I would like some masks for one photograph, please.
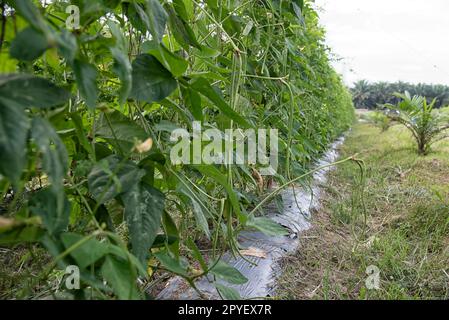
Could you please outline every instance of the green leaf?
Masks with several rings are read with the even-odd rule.
[[[66,59],[69,64],[72,64],[75,58],[76,54],[78,50],[78,45],[75,36],[67,30],[63,29],[61,33],[57,35],[57,36],[56,40],[58,44],[58,48],[62,56]]]
[[[0,98],[6,100],[11,100],[23,107],[29,107],[48,108],[63,104],[69,99],[69,93],[65,90],[58,87],[46,79],[30,75],[20,74],[10,74],[6,75],[0,75]]]
[[[101,268],[101,272],[103,276],[108,283],[113,289],[118,298],[122,300],[133,300],[140,299],[139,292],[137,288],[137,281],[136,272],[133,266],[128,263],[114,256],[109,255],[111,256],[107,256]]]
[[[176,224],[169,214],[164,210],[164,212],[162,218],[162,224],[165,232],[168,237],[168,240],[166,240],[166,246],[167,244],[169,250],[174,254],[176,258],[179,258],[179,247],[180,243],[179,238],[180,236]],[[175,239],[174,241],[170,242],[170,239]]]
[[[77,137],[80,144],[88,153],[90,155],[94,158],[93,155],[93,149],[91,144],[87,138],[87,134],[86,134],[82,119],[79,113],[78,112],[74,112],[70,114],[72,121],[75,127]]]
[[[302,1],[298,1],[297,0],[298,4],[293,1],[292,4],[293,10],[297,17],[300,24],[304,26],[305,24],[304,15],[303,17],[302,11],[303,1],[301,0]]]
[[[41,117],[35,117],[32,122],[31,135],[38,149],[41,153],[43,158],[43,170],[48,174],[53,185],[53,189],[59,192],[61,189],[63,184],[63,180],[68,170],[68,156],[66,148],[64,144],[49,122]]]
[[[125,103],[131,91],[132,85],[132,66],[129,60],[127,47],[125,38],[119,27],[115,22],[109,21],[108,24],[112,34],[113,34],[116,39],[116,45],[110,48],[111,53],[114,59],[113,72],[117,74],[121,82],[121,87],[119,93],[119,102],[122,106]]]
[[[132,88],[130,97],[140,101],[144,101],[150,103],[164,99],[172,93],[177,88],[177,83],[170,72],[153,56],[146,54],[141,54],[133,61],[132,66],[133,70],[132,75]]]
[[[222,173],[216,168],[212,165],[193,165],[193,167],[204,175],[209,177],[224,187],[228,195],[229,200],[231,203],[239,218],[244,219],[241,212],[240,205],[237,195],[232,186],[228,183],[227,176]]]
[[[71,252],[70,255],[75,259],[77,266],[83,269],[92,264],[93,264],[107,254],[109,251],[107,244],[99,242],[99,241],[93,238],[88,240]],[[85,236],[79,234],[73,233],[65,233],[61,235],[61,240],[67,250],[69,248],[73,245],[82,240]]]
[[[206,205],[207,201],[202,194],[195,192],[192,188],[189,182],[183,177],[176,175],[179,182],[177,185],[177,192],[186,196],[190,202],[193,208],[193,212],[197,223],[199,228],[203,231],[208,238],[210,238],[210,232],[208,222],[206,217],[212,217],[212,214]],[[184,201],[188,206],[188,202]]]
[[[242,298],[238,292],[234,289],[223,285],[218,283],[215,283],[215,286],[217,290],[222,297],[227,300],[242,300]]]
[[[162,215],[164,207],[165,196],[158,190],[144,183],[140,183],[135,185],[122,195],[122,199],[125,204],[125,215],[132,246],[132,251],[141,262],[146,261],[150,249],[160,228]]]
[[[204,271],[206,272],[208,269],[207,265],[201,253],[193,240],[189,237],[187,240],[186,244],[188,248],[192,251],[192,255],[198,262],[203,270]]]
[[[269,236],[279,236],[286,235],[288,234],[287,229],[281,226],[281,225],[270,219],[265,217],[256,217],[247,221],[246,226],[248,227],[252,227],[260,231]]]
[[[109,253],[118,257],[124,260],[128,260],[137,270],[142,277],[146,277],[147,275],[147,271],[143,264],[132,254],[127,251],[127,249],[117,245],[114,245],[110,243],[107,244]],[[119,236],[115,234],[114,235],[113,237],[118,238]],[[117,242],[122,242],[119,238]]]
[[[220,260],[216,264],[210,271],[213,274],[225,281],[232,284],[245,284],[248,280],[245,276],[240,273],[237,269]]]
[[[70,203],[67,199],[64,194],[56,193],[52,188],[47,188],[39,191],[32,196],[29,206],[32,213],[41,217],[44,225],[50,234],[55,235],[67,229],[69,223],[70,209]]]
[[[23,169],[26,163],[26,142],[30,126],[30,122],[22,107],[11,101],[3,101],[0,97],[0,173],[6,177],[15,184],[19,181]]]
[[[0,52],[0,74],[7,73],[11,73],[16,71],[17,69],[18,61],[10,56],[9,52],[5,51]]]
[[[134,2],[135,9],[140,18],[146,27],[153,37],[155,39],[160,43],[165,32],[165,28],[167,21],[167,14],[162,6],[158,0],[146,0],[145,10],[138,4]]]
[[[185,22],[189,22],[190,18],[190,12],[188,12],[187,8],[185,5],[184,0],[173,0],[173,7],[181,19]]]
[[[154,41],[148,41],[142,44],[142,48],[144,51],[156,57],[159,62],[164,65],[165,68],[171,72],[174,76],[178,77],[184,74],[188,67],[188,62],[180,56],[169,51],[163,44],[159,44]]]
[[[73,66],[74,71],[79,91],[86,103],[89,108],[94,109],[96,105],[98,94],[98,90],[96,81],[97,79],[97,68],[93,65],[89,63],[76,59]]]
[[[96,163],[92,170],[88,176],[88,184],[90,192],[99,203],[105,203],[120,194],[128,191],[134,187],[142,178],[145,174],[145,171],[141,169],[131,162],[123,159],[115,155],[112,155]]]
[[[103,113],[99,119],[95,135],[104,139],[111,144],[122,153],[128,153],[133,147],[136,140],[144,141],[150,136],[140,126],[118,111],[115,111],[111,113]]]
[[[172,272],[179,275],[187,276],[187,268],[182,265],[179,261],[170,256],[168,252],[165,250],[154,253],[154,255],[168,271]]]
[[[45,35],[33,28],[29,27],[19,33],[11,44],[10,51],[11,56],[19,60],[27,61],[31,61],[36,59],[40,57],[50,46]]]
[[[119,102],[122,106],[125,103],[128,97],[131,92],[132,86],[132,66],[126,53],[117,48],[111,48],[111,53],[114,58],[113,70],[118,76],[121,82],[121,87],[119,93]]]
[[[200,93],[219,108],[221,112],[229,118],[233,120],[238,124],[246,128],[251,126],[240,114],[233,110],[223,98],[209,83],[206,79],[202,78],[196,78],[192,83],[190,87],[194,90],[198,91]]]
[[[190,88],[186,88],[184,89],[183,90],[183,96],[185,100],[185,102],[192,114],[195,119],[201,121],[203,120],[203,112],[201,104],[201,98],[198,92],[193,90]]]
[[[49,32],[49,29],[46,24],[45,21],[40,13],[39,9],[34,5],[32,1],[28,0],[14,0],[13,5],[19,12],[21,16],[25,18],[36,30],[40,30],[44,32]]]
[[[170,28],[176,40],[185,50],[189,50],[189,46],[195,47],[201,50],[201,46],[197,40],[195,35],[193,31],[186,22],[183,21],[177,14],[175,10],[171,4],[167,3],[164,6],[168,14],[169,18]]]

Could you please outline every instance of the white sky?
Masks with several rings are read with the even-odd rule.
[[[342,60],[334,63],[336,70],[343,75],[346,83],[351,84],[358,79],[366,79],[370,81],[394,81],[401,80],[415,83],[419,82],[449,84],[449,0],[315,0],[316,4],[319,8],[321,24],[327,29],[327,44],[333,49],[333,53]]]

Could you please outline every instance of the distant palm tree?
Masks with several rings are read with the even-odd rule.
[[[396,104],[401,100],[393,94],[396,92],[408,92],[412,95],[417,95],[426,97],[428,104],[434,99],[436,99],[434,107],[439,108],[449,104],[449,87],[444,85],[437,85],[420,83],[418,84],[412,84],[401,81],[394,83],[381,82],[371,83],[365,80],[356,81],[351,89],[353,96],[353,101],[356,108],[363,108],[374,109],[386,103]]]
[[[361,80],[354,83],[354,86],[351,90],[353,94],[353,100],[355,105],[359,108],[363,108],[363,107],[367,101],[370,95],[371,86],[369,82],[365,80]]]

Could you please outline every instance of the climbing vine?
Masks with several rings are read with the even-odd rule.
[[[55,271],[74,264],[80,269],[80,289],[64,292],[77,298],[107,298],[134,299],[145,298],[148,286],[158,274],[178,275],[194,287],[194,280],[207,274],[234,284],[245,283],[245,276],[218,259],[226,249],[238,254],[237,234],[245,228],[255,228],[270,235],[283,234],[283,228],[263,216],[263,207],[257,205],[265,196],[267,178],[260,175],[259,164],[220,165],[210,164],[178,164],[169,160],[174,143],[169,136],[174,129],[183,128],[191,132],[194,121],[224,133],[226,129],[275,128],[279,131],[279,167],[271,178],[281,185],[307,172],[309,164],[354,120],[351,97],[330,64],[324,40],[325,33],[318,23],[318,16],[311,2],[300,0],[89,0],[55,1],[5,0],[1,2],[0,89],[0,245],[44,248],[53,259],[34,279],[21,287],[19,297],[28,297]],[[223,297],[237,297],[232,289],[216,285]]]

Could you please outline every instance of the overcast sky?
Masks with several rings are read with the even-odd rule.
[[[316,0],[316,5],[321,8],[320,15],[321,24],[325,26],[327,33],[327,43],[342,60],[334,63],[335,67],[344,77],[346,83],[351,84],[358,79],[366,79],[370,81],[394,81],[401,80],[416,83],[420,82],[449,84],[449,0]]]

